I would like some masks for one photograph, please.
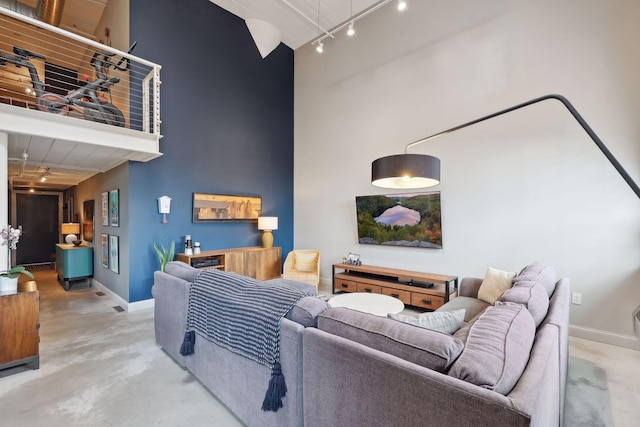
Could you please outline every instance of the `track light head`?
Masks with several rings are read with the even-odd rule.
[[[406,1],[403,0],[399,0],[398,5],[397,7],[399,11],[403,11],[407,8],[407,4]]]
[[[323,45],[322,41],[318,41],[318,46],[317,44],[316,51],[319,53],[323,53]]]
[[[352,21],[349,25],[347,32],[347,35],[350,37],[354,35],[355,35],[354,22]]]

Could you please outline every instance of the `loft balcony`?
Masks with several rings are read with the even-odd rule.
[[[43,22],[28,15],[36,10],[14,2],[16,12],[0,6],[0,132],[8,134],[9,180],[11,188],[65,189],[82,181],[97,173],[104,172],[129,160],[146,162],[163,154],[159,152],[160,127],[160,66],[137,57],[132,53],[116,49],[88,38],[91,34],[80,35]],[[50,178],[45,185],[38,180],[45,170]]]

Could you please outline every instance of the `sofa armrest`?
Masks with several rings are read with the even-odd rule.
[[[181,366],[185,367],[185,357],[181,355],[179,351],[181,346],[186,328],[186,322],[189,294],[191,283],[182,279],[157,270],[154,274],[154,284],[152,288],[152,294],[154,297],[154,321],[156,341],[164,350],[167,354],[171,357]]]
[[[478,298],[478,292],[483,280],[482,278],[466,277],[461,280],[459,287],[459,296],[463,296],[475,298]]]

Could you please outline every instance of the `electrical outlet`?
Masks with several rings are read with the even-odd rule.
[[[581,293],[573,292],[572,295],[572,304],[579,305],[581,305],[582,301],[582,295]]]

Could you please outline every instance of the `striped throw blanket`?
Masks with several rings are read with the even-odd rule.
[[[272,374],[262,408],[266,411],[276,411],[283,406],[282,399],[286,393],[286,386],[279,361],[280,321],[301,298],[309,294],[287,286],[263,282],[244,276],[215,269],[208,269],[199,274],[191,287],[187,315],[187,329],[180,353],[185,356],[195,352],[195,332],[218,345],[272,369]]]

